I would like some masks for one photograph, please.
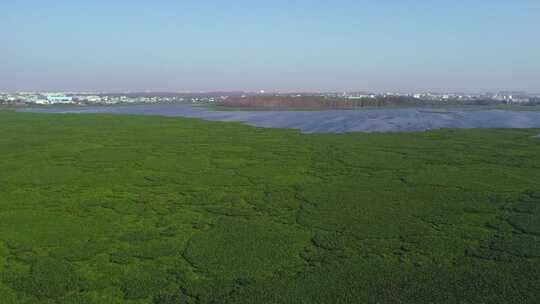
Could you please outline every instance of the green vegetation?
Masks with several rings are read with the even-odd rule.
[[[137,116],[32,114],[0,111],[0,303],[80,304],[127,303],[136,304],[221,303],[538,303],[540,292],[540,140],[534,137],[540,130],[441,130],[422,133],[307,135],[291,130],[253,128],[237,123],[207,122],[202,120]]]

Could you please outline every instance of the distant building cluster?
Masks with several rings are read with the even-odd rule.
[[[540,98],[540,94],[532,94],[525,92],[510,92],[488,93],[479,93],[475,94],[467,93],[443,93],[423,92],[421,93],[384,93],[380,94],[364,93],[344,93],[342,96],[349,99],[365,98],[392,97],[410,97],[421,100],[434,101],[477,101],[481,100],[486,101],[490,101],[508,104],[517,104],[535,102]]]
[[[71,92],[67,93],[51,92],[32,92],[0,93],[0,104],[23,105],[60,105],[64,104],[85,105],[141,104],[199,103],[206,104],[220,103],[230,97],[269,96],[277,96],[298,97],[317,96],[355,100],[356,99],[370,99],[402,97],[424,101],[439,102],[443,104],[448,101],[471,102],[480,101],[490,103],[517,104],[540,103],[540,94],[532,94],[525,92],[480,93],[476,94],[464,93],[439,93],[427,92],[405,93],[391,93],[350,92],[338,93],[334,92],[322,93],[270,93],[263,91],[252,93],[241,92],[201,93],[132,93],[120,94]]]
[[[491,101],[489,100],[510,104],[523,103],[527,103],[537,99],[539,94],[531,94],[524,92],[511,92],[489,93],[480,93],[476,94],[464,93],[444,93],[423,92],[419,93],[394,93],[372,94],[366,93],[344,94],[345,98],[353,99],[360,98],[374,98],[383,97],[383,98],[395,96],[400,97],[412,97],[419,100],[436,101],[448,101],[452,100],[459,101],[475,101],[480,100]]]
[[[160,96],[160,93],[150,97],[148,92],[142,96],[137,96],[137,94],[128,95],[114,94],[106,94],[92,95],[77,93],[44,93],[22,92],[16,93],[0,93],[0,104],[24,104],[47,105],[59,105],[63,104],[84,105],[102,105],[125,104],[141,104],[174,103],[215,103],[228,97],[226,96],[196,96],[192,97],[172,96]]]
[[[512,104],[535,102],[540,98],[540,94],[532,94],[525,92],[510,92],[488,93],[479,93],[475,94],[467,93],[441,93],[427,92],[405,93],[395,93],[391,92],[381,93],[357,92],[346,92],[342,93],[324,93],[320,96],[332,98],[359,99],[370,99],[396,97],[408,97],[426,101],[465,101],[491,101],[499,103]],[[299,94],[294,96],[302,97],[306,95]]]

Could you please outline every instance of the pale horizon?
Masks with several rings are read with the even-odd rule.
[[[377,92],[482,92],[515,91],[539,92],[540,66],[540,41],[534,38],[540,36],[540,1],[437,1],[382,2],[378,1],[274,1],[267,3],[238,0],[224,3],[192,1],[151,3],[140,1],[36,1],[0,2],[0,17],[3,21],[0,34],[5,42],[0,51],[0,91],[75,91],[124,92],[128,91],[177,92],[241,91],[318,92],[368,91]]]

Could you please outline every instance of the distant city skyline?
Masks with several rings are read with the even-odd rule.
[[[462,94],[471,95],[494,94],[525,94],[537,96],[540,96],[540,92],[521,90],[504,90],[482,91],[447,91],[425,90],[398,91],[396,90],[379,91],[373,90],[356,90],[334,91],[282,91],[250,90],[232,90],[228,91],[224,90],[192,91],[162,91],[142,90],[120,91],[100,91],[96,90],[92,91],[78,90],[0,90],[0,94],[72,94],[132,94],[136,93],[143,94],[200,94],[221,93],[225,94],[238,93],[269,95],[306,94],[346,94],[355,93],[378,94],[393,94],[393,93],[402,95],[425,94]]]
[[[319,0],[273,1],[265,2],[241,0],[221,1],[109,1],[101,0],[89,1],[67,0],[37,1],[0,1],[0,10],[2,46],[0,50],[0,91],[168,92],[256,91],[279,92],[453,92],[474,93],[508,91],[540,92],[540,5],[539,1],[421,0],[395,1],[340,0],[331,2]]]

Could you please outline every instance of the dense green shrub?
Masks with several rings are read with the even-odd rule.
[[[294,130],[252,128],[241,124],[158,117],[95,115],[46,115],[0,111],[0,303],[45,304],[310,303],[537,303],[540,296],[540,140],[533,138],[540,130],[441,130],[418,133],[377,134],[301,134]]]
[[[11,283],[14,289],[30,295],[34,295],[39,298],[47,298],[54,299],[59,298],[70,292],[83,290],[83,283],[81,277],[76,271],[75,267],[66,261],[49,258],[41,258],[32,264],[30,276],[21,278]]]

